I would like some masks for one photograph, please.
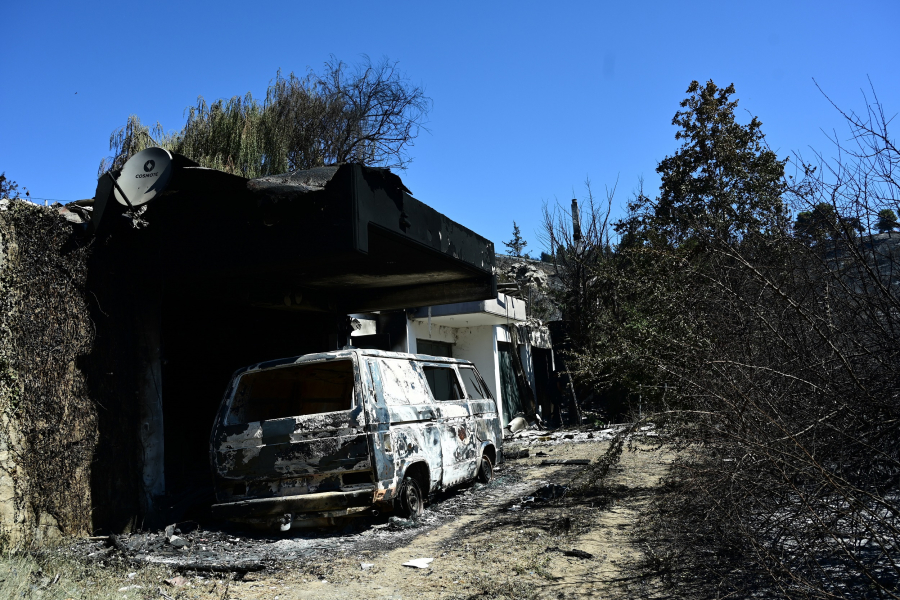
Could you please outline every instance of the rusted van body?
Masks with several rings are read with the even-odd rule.
[[[214,516],[287,530],[293,525],[313,524],[367,509],[394,510],[406,517],[417,517],[428,494],[477,479],[490,481],[493,466],[502,460],[502,435],[496,404],[480,375],[468,360],[359,349],[348,349],[262,363],[236,371],[225,394],[211,436],[210,455],[215,481],[217,503],[213,507]]]

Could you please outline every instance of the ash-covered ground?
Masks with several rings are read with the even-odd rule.
[[[66,554],[91,561],[126,561],[138,564],[160,564],[183,571],[243,572],[273,569],[284,563],[317,559],[336,554],[381,553],[402,546],[414,538],[463,515],[472,515],[502,507],[515,512],[532,503],[556,497],[562,490],[536,476],[532,470],[526,478],[526,469],[535,469],[533,464],[527,467],[517,460],[509,460],[496,468],[494,480],[489,485],[475,484],[455,489],[433,498],[421,519],[413,522],[386,515],[356,517],[340,528],[300,529],[278,534],[240,528],[227,522],[197,523],[193,522],[177,523],[164,530],[143,532],[82,540],[62,550]],[[596,442],[611,439],[617,430],[609,429],[598,432],[568,431],[545,432],[530,430],[520,432],[505,444],[505,452],[511,456],[554,457],[554,447],[562,443]]]

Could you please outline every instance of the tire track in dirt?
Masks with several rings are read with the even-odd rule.
[[[548,483],[569,485],[580,467],[540,467],[541,456],[513,462],[497,475],[510,478],[480,489],[468,488],[430,507],[424,526],[398,535],[377,530],[362,533],[339,550],[294,567],[286,563],[284,572],[273,575],[248,576],[247,580],[233,584],[229,599],[282,598],[451,598],[573,598],[590,597],[617,598],[654,597],[654,589],[635,577],[634,566],[643,555],[633,534],[638,517],[671,460],[665,453],[626,452],[605,483],[613,496],[602,498],[566,498],[561,501],[521,503],[522,499]],[[553,458],[598,458],[608,446],[604,443],[561,444],[552,448]],[[426,570],[401,566],[407,560],[424,557],[435,558]],[[562,551],[574,548],[593,555],[590,559],[565,556]]]

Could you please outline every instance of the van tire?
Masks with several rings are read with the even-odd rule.
[[[397,500],[397,511],[400,517],[408,519],[415,520],[421,517],[424,511],[424,499],[420,487],[414,478],[406,476],[401,484]]]
[[[477,475],[477,481],[483,484],[487,484],[491,482],[493,478],[493,467],[490,458],[484,454],[481,459],[481,463]]]

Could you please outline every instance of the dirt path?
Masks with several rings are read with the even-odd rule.
[[[574,481],[585,466],[540,464],[547,459],[598,459],[609,445],[599,434],[559,432],[550,436],[536,435],[507,444],[507,452],[528,448],[530,457],[509,461],[497,470],[495,481],[486,487],[478,484],[444,495],[429,506],[418,524],[383,517],[356,521],[346,529],[334,531],[291,531],[286,537],[227,529],[196,529],[177,532],[188,544],[181,549],[167,543],[162,531],[119,536],[114,547],[106,540],[83,540],[62,550],[60,556],[71,562],[73,575],[58,585],[71,585],[63,598],[267,600],[381,598],[470,600],[474,599],[655,598],[655,588],[636,577],[635,565],[643,555],[635,537],[636,521],[672,458],[663,452],[626,451],[595,494],[576,494]],[[214,564],[264,569],[235,578],[233,573],[209,573]],[[405,567],[402,563],[421,558],[433,559],[425,569]]]
[[[554,486],[568,485],[581,466],[539,466],[544,457],[533,456],[539,449],[552,458],[597,458],[608,444],[590,442],[531,447],[532,457],[510,462],[507,470],[515,473],[514,482],[499,481],[497,486],[463,492],[464,502],[451,498],[453,517],[429,524],[401,543],[379,543],[378,534],[361,535],[357,543],[295,565],[288,564],[276,574],[250,575],[229,585],[228,599],[281,598],[518,598],[651,597],[654,591],[634,578],[628,567],[640,558],[640,550],[632,536],[637,516],[669,462],[669,457],[656,452],[627,452],[607,480],[607,497],[560,498],[542,502],[538,490],[552,497]],[[415,558],[434,558],[426,570],[404,567],[403,563]],[[446,511],[448,506],[431,508]]]

